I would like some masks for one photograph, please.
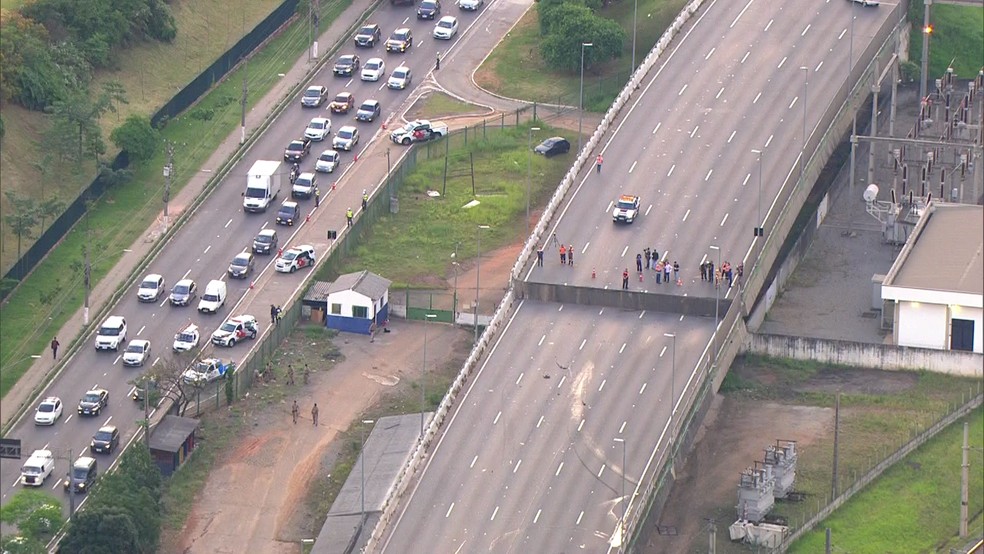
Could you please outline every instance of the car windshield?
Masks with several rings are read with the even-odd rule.
[[[221,331],[230,332],[230,333],[236,330],[237,325],[235,323],[231,322],[225,322],[220,328]]]
[[[365,111],[370,112],[374,111],[375,108],[373,104],[369,103],[365,103],[360,107],[360,111]]]
[[[453,25],[453,21],[441,20],[438,24],[439,27],[447,28],[451,28]]]
[[[179,295],[184,294],[188,294],[189,292],[189,288],[191,288],[187,285],[181,284],[175,286],[172,292]]]
[[[316,98],[320,96],[320,90],[316,89],[309,89],[305,91],[304,96],[307,97],[312,98]]]
[[[156,289],[158,285],[157,281],[153,280],[146,280],[141,284],[140,288],[149,289]]]
[[[288,252],[284,254],[283,259],[290,261],[294,260],[297,256],[298,255],[297,253],[292,251],[288,251]]]
[[[366,64],[365,68],[369,70],[375,70],[379,69],[382,64],[382,62],[375,61],[371,61]]]
[[[86,478],[88,474],[88,467],[73,467],[73,473],[72,477],[75,479],[81,480]]]
[[[94,403],[99,401],[100,397],[98,393],[88,393],[84,396],[83,401],[89,403]]]
[[[255,242],[263,244],[271,243],[272,241],[272,237],[267,235],[258,235],[255,240]]]
[[[97,441],[110,441],[112,438],[112,433],[108,431],[97,431],[93,438]]]
[[[218,301],[218,296],[214,294],[207,294],[203,295],[202,299],[207,302],[214,302]]]
[[[248,198],[259,198],[261,199],[267,197],[266,189],[253,187],[248,187],[245,192],[245,196]]]
[[[198,362],[196,365],[195,370],[200,373],[204,373],[208,371],[210,368],[210,364],[207,362]]]
[[[631,201],[621,200],[617,203],[617,208],[625,210],[634,209],[634,202]]]
[[[194,342],[195,338],[193,334],[187,333],[182,333],[178,335],[177,340],[180,342]]]
[[[353,64],[355,59],[351,56],[344,56],[338,60],[337,64],[340,66],[348,66]]]
[[[321,161],[325,161],[330,162],[335,160],[336,159],[336,155],[334,154],[328,153],[324,153],[320,156],[319,160]]]
[[[339,95],[335,97],[335,102],[343,103],[347,102],[349,96],[342,94]]]
[[[317,130],[320,130],[325,128],[325,123],[321,121],[313,121],[309,124],[309,128]]]
[[[371,26],[365,26],[360,29],[359,34],[362,35],[370,35],[374,34],[374,28]]]
[[[249,258],[245,256],[237,256],[232,260],[231,265],[240,267],[244,267],[248,265]]]
[[[39,407],[38,411],[44,413],[50,413],[55,411],[55,403],[42,403]]]
[[[286,218],[292,217],[294,212],[293,209],[285,208],[281,208],[279,211],[278,216]]]
[[[409,31],[405,31],[401,32],[396,32],[392,35],[392,39],[400,41],[404,40],[406,38]]]
[[[310,177],[298,177],[296,181],[295,180],[295,185],[305,187],[310,187],[312,183]],[[242,259],[242,263],[239,265],[245,265],[246,261]]]
[[[394,71],[392,75],[394,78],[401,79],[405,78],[407,74],[407,70],[403,69],[398,69]]]
[[[431,0],[425,0],[421,3],[420,7],[423,9],[436,9],[437,3]]]
[[[101,327],[98,335],[105,336],[117,336],[121,329],[114,327]]]
[[[339,130],[337,135],[335,135],[339,138],[344,139],[348,139],[352,138],[354,134],[352,130],[346,129],[342,128],[344,129]]]
[[[290,150],[295,151],[293,150],[299,151],[303,149],[303,143],[295,141],[296,142],[292,142],[288,145],[287,150]]]
[[[143,353],[144,350],[143,345],[131,344],[127,347],[125,352],[130,353]]]

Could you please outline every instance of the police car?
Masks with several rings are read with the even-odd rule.
[[[276,272],[292,273],[298,269],[308,267],[314,264],[315,260],[315,254],[314,247],[309,245],[301,245],[292,248],[284,252],[282,256],[276,260],[275,266]]]
[[[255,317],[250,315],[244,315],[232,318],[227,321],[215,331],[211,334],[211,342],[216,345],[228,347],[232,347],[239,341],[247,339],[255,339],[259,331]]]
[[[619,222],[632,223],[639,213],[640,197],[633,195],[621,195],[616,203],[612,213],[613,222],[617,223]]]

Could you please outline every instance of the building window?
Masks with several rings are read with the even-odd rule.
[[[363,306],[353,306],[353,318],[361,318],[363,319],[368,318],[368,311],[367,307]]]
[[[342,305],[339,303],[333,303],[331,304],[330,313],[333,315],[341,315],[342,311]]]

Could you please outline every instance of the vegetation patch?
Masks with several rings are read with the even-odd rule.
[[[952,62],[957,79],[973,79],[984,65],[984,11],[980,7],[951,5],[935,3],[930,7],[930,20],[932,27],[929,49],[928,84],[932,92],[934,80],[942,77]],[[914,66],[910,69],[915,71],[914,79],[918,81],[922,52],[924,0],[912,0],[909,4],[909,19],[912,23],[909,45],[909,58]]]
[[[416,101],[406,115],[407,120],[420,119],[429,119],[433,120],[456,116],[482,114],[487,113],[487,109],[471,103],[460,100],[440,91],[433,91],[424,95]]]

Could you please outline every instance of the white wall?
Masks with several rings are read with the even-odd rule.
[[[898,346],[906,346],[939,349],[947,349],[949,345],[947,340],[948,336],[947,310],[945,305],[903,301],[897,303],[898,309],[896,321],[896,337]]]
[[[369,318],[373,317],[375,313],[372,300],[366,296],[351,290],[346,291],[342,291],[329,295],[327,299],[328,311],[328,315],[337,315],[345,317],[353,317],[353,306],[360,306],[365,307]],[[332,314],[332,304],[341,304],[341,314]]]

